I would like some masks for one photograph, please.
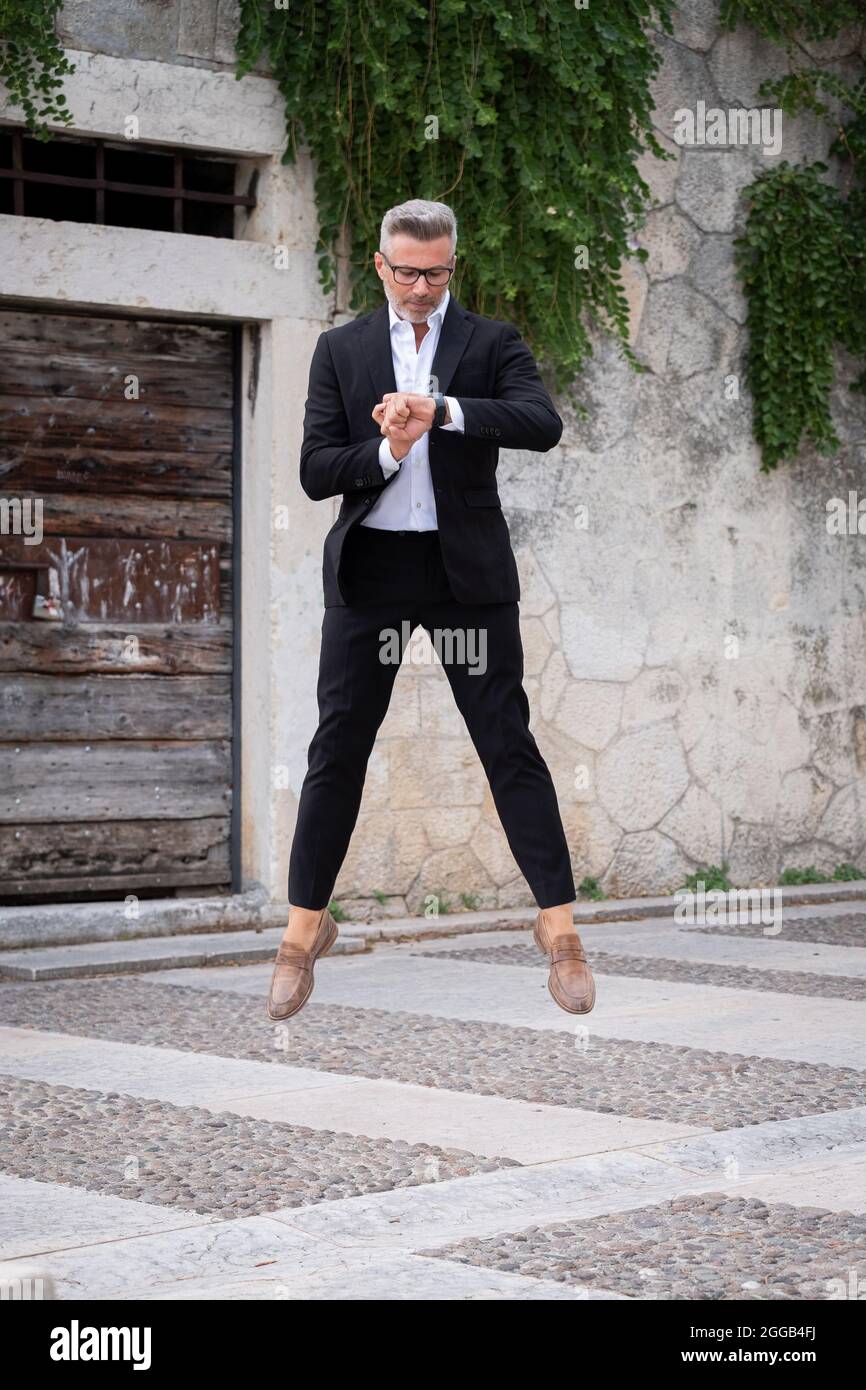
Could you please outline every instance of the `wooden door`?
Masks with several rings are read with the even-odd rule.
[[[230,889],[233,770],[232,643],[233,331],[229,328],[103,317],[4,311],[0,313],[0,903]]]

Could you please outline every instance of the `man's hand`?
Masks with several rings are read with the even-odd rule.
[[[381,434],[388,438],[392,454],[396,459],[405,457],[418,439],[432,427],[435,407],[432,397],[420,394],[396,392],[386,394],[381,402],[373,408],[372,417],[380,427]]]

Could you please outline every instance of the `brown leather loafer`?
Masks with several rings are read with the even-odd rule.
[[[337,939],[338,927],[327,907],[323,912],[314,940],[308,951],[294,942],[281,942],[277,952],[267,1005],[268,1017],[274,1021],[283,1021],[299,1011],[308,1000],[314,985],[313,966],[319,957],[327,955]]]
[[[562,933],[549,942],[541,911],[533,927],[534,939],[540,950],[549,957],[551,964],[548,982],[549,990],[554,1000],[563,1010],[573,1013],[587,1013],[594,1007],[596,996],[595,982],[579,937],[573,933]]]

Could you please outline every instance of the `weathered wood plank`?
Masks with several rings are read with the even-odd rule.
[[[154,355],[176,356],[180,362],[203,360],[221,361],[229,366],[230,330],[222,325],[194,324],[183,320],[125,317],[112,314],[44,312],[8,307],[3,310],[4,333],[24,350],[29,345],[41,346],[42,350],[72,348],[97,352],[101,349],[148,352]]]
[[[173,887],[199,884],[230,883],[230,820],[225,816],[211,818],[171,821],[131,821],[10,826],[0,824],[0,895],[10,900],[24,893],[104,891],[121,882],[119,894],[145,887]]]
[[[119,899],[139,891],[150,897],[154,893],[145,891],[156,889],[160,895],[184,897],[212,894],[214,890],[229,892],[231,884],[231,870],[220,868],[209,872],[205,870],[162,876],[137,875],[133,873],[86,880],[58,877],[42,881],[12,880],[0,889],[0,906],[27,905],[32,903],[83,902],[98,900],[106,895]]]
[[[48,444],[72,448],[86,439],[88,448],[128,448],[144,450],[226,450],[232,447],[232,411],[165,405],[147,405],[141,401],[102,401],[96,406],[93,401],[46,397],[26,397],[0,394],[0,433],[8,444],[33,442],[43,447]]]
[[[42,501],[42,531],[45,536],[76,536],[118,539],[129,538],[208,541],[229,546],[232,539],[232,509],[230,500],[177,500],[129,495],[104,497],[94,494],[53,493],[47,497],[32,489],[11,491],[0,487],[0,502]],[[30,517],[37,516],[31,505]]]
[[[232,485],[232,457],[230,452],[189,451],[177,453],[158,446],[147,452],[118,449],[94,450],[86,439],[69,449],[31,443],[0,446],[0,486],[15,495],[46,495],[80,488],[99,495],[134,492],[142,496],[231,498]]]
[[[157,624],[145,624],[126,627],[96,623],[81,627],[37,621],[33,622],[0,622],[0,672],[29,672],[60,675],[94,673],[145,673],[177,676],[187,674],[212,674],[230,672],[232,665],[232,635],[230,623],[176,627]]]
[[[53,742],[0,745],[0,766],[4,767],[0,790],[0,822],[20,824],[29,822],[203,818],[228,814],[231,803],[231,744],[227,741],[116,741],[101,743]]]
[[[50,592],[58,598],[66,622],[214,623],[219,620],[219,548],[213,544],[187,541],[114,540],[103,538],[67,542],[65,537],[47,538],[38,545],[29,545],[22,537],[4,537],[0,543],[0,579],[5,565],[35,565],[47,563],[51,569]],[[29,618],[29,612],[15,607],[17,588],[0,586],[0,621]]]
[[[65,399],[113,400],[125,402],[128,391],[137,391],[140,401],[148,405],[196,406],[207,409],[229,409],[232,404],[230,352],[220,355],[228,361],[204,362],[191,355],[165,357],[135,349],[120,349],[120,356],[106,345],[102,353],[52,349],[48,352],[39,345],[23,346],[0,340],[0,391],[10,395]]]
[[[215,739],[232,737],[231,680],[229,675],[208,676],[92,675],[58,677],[54,675],[8,675],[0,684],[0,740],[45,741],[120,739]]]

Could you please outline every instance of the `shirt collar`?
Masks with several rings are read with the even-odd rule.
[[[450,301],[450,290],[446,289],[445,295],[437,308],[430,316],[428,322],[431,326],[434,319],[439,318],[441,327],[441,322],[444,318],[446,312]],[[396,313],[392,304],[388,301],[390,329],[394,328],[395,324],[406,324],[411,327],[408,320],[402,319]]]

